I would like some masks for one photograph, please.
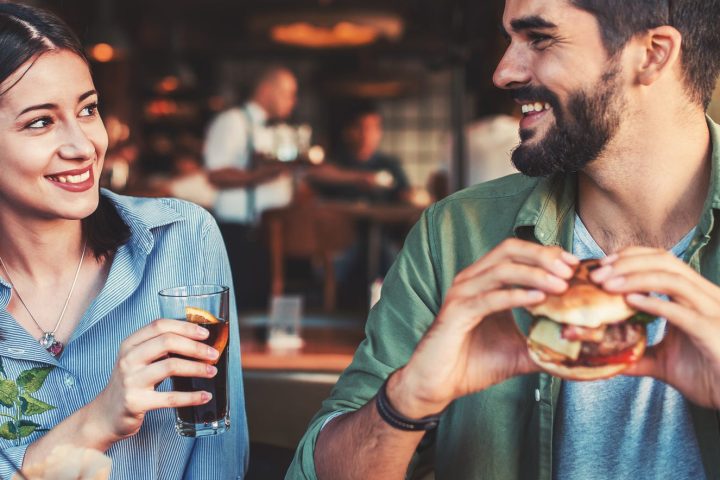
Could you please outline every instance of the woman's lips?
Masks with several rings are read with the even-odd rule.
[[[92,166],[89,166],[83,169],[73,170],[62,172],[57,174],[49,175],[45,177],[54,185],[67,191],[74,192],[82,192],[94,187],[94,175]]]

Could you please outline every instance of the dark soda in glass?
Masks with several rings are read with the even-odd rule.
[[[178,377],[172,376],[173,387],[175,391],[187,392],[206,391],[212,394],[212,399],[206,404],[188,407],[176,408],[178,417],[182,422],[197,425],[210,425],[216,422],[224,421],[227,414],[227,380],[228,344],[229,325],[225,322],[217,323],[198,323],[209,331],[209,337],[202,342],[219,350],[220,355],[216,362],[217,374],[212,378]]]

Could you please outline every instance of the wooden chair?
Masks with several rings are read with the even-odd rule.
[[[296,203],[284,208],[265,211],[262,220],[268,236],[271,268],[271,295],[279,295],[284,292],[286,283],[285,260],[290,258],[309,259],[313,265],[320,265],[324,271],[323,305],[325,311],[334,311],[336,303],[336,281],[333,260],[335,255],[349,247],[355,239],[354,221],[339,213],[322,208],[315,203],[310,201]]]

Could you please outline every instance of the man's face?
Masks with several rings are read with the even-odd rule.
[[[273,90],[271,112],[271,116],[276,119],[281,120],[287,119],[292,112],[296,104],[298,87],[297,82],[294,76],[288,72],[283,72],[278,75],[273,84]]]
[[[597,21],[593,15],[571,5],[568,0],[507,0],[502,23],[510,43],[495,72],[494,81],[497,87],[508,89],[523,111],[520,127],[521,143],[513,153],[513,162],[519,171],[531,176],[544,176],[559,172],[577,172],[599,156],[620,127],[624,103],[621,65],[618,60],[609,58],[603,45]]]
[[[347,146],[358,159],[364,161],[370,159],[377,150],[381,141],[383,132],[382,127],[382,119],[379,113],[367,113],[359,117],[351,124],[346,129],[344,133]]]

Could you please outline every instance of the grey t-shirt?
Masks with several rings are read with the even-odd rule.
[[[706,478],[687,402],[678,391],[664,383],[649,377],[618,376],[607,380],[588,382],[565,381],[560,394],[554,433],[554,478],[559,480],[572,479],[582,480],[645,479],[701,480]],[[606,255],[593,239],[580,219],[576,216],[573,247],[573,253],[580,258],[600,258]],[[648,326],[648,344],[658,344],[664,336],[666,323],[665,319],[658,319]],[[694,228],[671,250],[677,257],[683,256],[695,232]]]

